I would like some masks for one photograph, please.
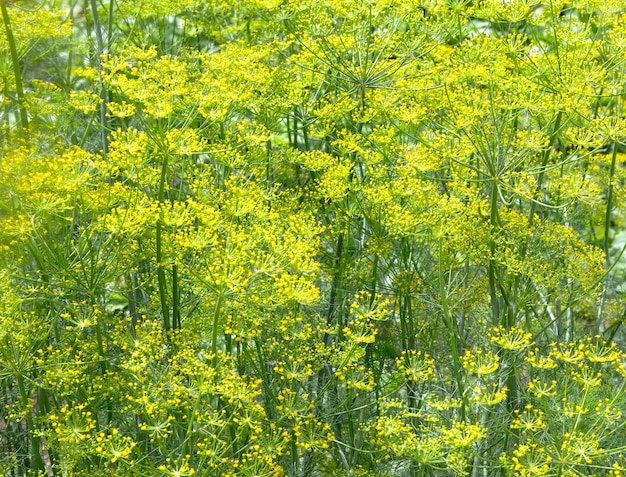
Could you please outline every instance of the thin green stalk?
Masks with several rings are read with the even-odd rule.
[[[103,376],[107,373],[107,366],[105,354],[104,349],[100,319],[98,318],[95,325],[98,354],[100,355],[100,359],[99,363],[101,370]]]
[[[302,127],[304,146],[304,150],[309,152],[310,148],[310,144],[308,132],[308,127],[306,123],[303,118],[302,123]],[[297,128],[296,130],[296,135],[297,133]]]
[[[272,157],[272,143],[269,139],[266,144],[266,178],[267,186],[269,193],[268,201],[268,205],[271,209],[271,198],[273,190],[273,178],[272,161],[271,163]]]
[[[354,391],[350,389],[347,390],[348,396],[345,402],[347,426],[348,426],[348,439],[350,443],[351,447],[358,447],[356,440],[355,421],[352,410],[355,400],[354,395]],[[351,474],[350,470],[351,468],[344,454],[339,447],[340,455],[343,455],[343,463],[344,467],[349,474]],[[354,459],[355,452],[350,452],[349,454],[351,463]],[[356,419],[358,420],[358,416]]]
[[[138,287],[136,275],[133,271],[126,276],[127,281],[130,285],[130,287],[126,294],[128,302],[128,308],[131,319],[131,333],[134,339],[136,336],[136,327],[139,320],[137,290]]]
[[[223,301],[223,293],[224,292],[220,291],[215,305],[213,317],[212,330],[212,337],[211,350],[213,358],[213,367],[216,368],[218,363],[217,354],[217,345],[219,324],[219,320],[221,312]]]
[[[496,285],[495,255],[496,249],[496,245],[495,241],[492,237],[490,240],[490,251],[489,268],[488,272],[489,276],[489,288],[492,313],[492,323],[494,326],[498,324],[501,312],[500,307],[500,301],[497,294]],[[498,221],[498,204],[497,200],[498,196],[498,190],[497,181],[495,178],[492,183],[490,221],[491,231],[493,234]]]
[[[413,301],[410,292],[404,293],[404,299],[403,304],[404,310],[403,317],[406,323],[405,324],[407,336],[407,340],[405,349],[416,349],[418,341],[416,336],[415,325],[413,315]]]
[[[400,323],[400,331],[401,345],[403,350],[410,349],[409,342],[409,334],[407,325],[406,314],[406,308],[405,304],[407,299],[405,295],[401,294],[397,296],[398,303],[398,307]]]
[[[294,113],[293,115],[288,115],[286,119],[287,136],[288,136],[289,143],[292,148],[297,149],[297,119]]]
[[[609,258],[609,237],[613,197],[613,183],[615,174],[617,151],[618,151],[617,142],[614,142],[613,147],[609,175],[608,184],[607,201],[605,215],[604,233],[603,242],[603,249],[608,263]]]
[[[382,373],[382,369],[379,371],[374,368],[374,363],[372,355],[372,345],[368,345],[366,348],[366,354],[365,359],[367,368],[372,370],[374,374],[374,380],[376,384],[374,389],[377,402],[378,400],[380,391],[378,386]],[[370,285],[370,297],[369,304],[371,308],[375,301],[378,277],[378,264],[379,258],[377,254],[376,254],[373,261],[372,274]]]
[[[104,349],[103,340],[103,336],[101,326],[101,322],[98,317],[95,326],[96,333],[96,337],[98,353],[100,356],[99,364],[101,369],[101,372],[103,376],[108,372],[108,368]],[[113,409],[110,397],[106,397],[105,400],[106,405],[106,409],[107,423],[110,424],[113,418]]]
[[[404,350],[415,349],[417,338],[416,340],[415,326],[413,318],[411,292],[400,293],[401,306],[400,313],[400,319],[402,335],[402,349]],[[411,245],[406,237],[401,239],[401,258],[403,270],[409,270],[411,266],[411,254],[412,256]]]
[[[115,0],[110,0],[109,5],[108,16],[107,23],[108,21],[107,30],[107,51],[110,51],[112,43],[113,33],[113,16]]]
[[[162,249],[162,230],[163,224],[162,211],[156,225],[156,249],[157,273],[159,296],[163,318],[163,322],[166,333],[170,331],[169,307],[167,302],[166,289],[166,281]],[[158,201],[160,205],[163,203],[165,182],[165,178],[167,173],[168,163],[168,155],[166,154],[163,159],[161,174],[158,192]]]
[[[448,329],[449,339],[453,360],[454,373],[458,392],[461,399],[461,419],[465,421],[465,404],[463,399],[464,393],[464,386],[461,375],[461,364],[459,354],[456,332],[454,323],[449,313],[447,302],[447,294],[446,292],[443,271],[442,253],[443,253],[442,241],[440,239],[439,246],[439,280],[440,296],[444,321]]]
[[[30,407],[30,400],[26,391],[23,376],[22,374],[17,374],[16,377],[21,399],[25,414],[26,421],[31,442],[35,470],[43,471],[45,468],[43,460],[40,453],[40,438],[37,434]]]
[[[177,264],[173,264],[172,267],[172,327],[180,329],[181,328],[180,309],[180,294],[178,272],[178,268]]]
[[[329,303],[327,315],[327,323],[329,326],[332,322],[333,315],[337,314],[337,320],[338,338],[342,339],[342,325],[339,321],[340,319],[340,315],[337,304],[339,289],[341,281],[341,265],[343,253],[343,247],[344,237],[343,233],[340,233],[337,242],[335,256],[333,260],[333,279],[329,299]],[[327,339],[325,339],[326,343],[328,346]]]
[[[97,67],[100,91],[100,109],[101,137],[103,150],[103,154],[105,161],[108,153],[108,136],[107,138],[108,123],[106,115],[107,104],[108,98],[107,91],[104,85],[103,76],[103,69],[101,60],[101,56],[104,52],[104,45],[102,33],[102,27],[100,21],[96,0],[90,0],[90,4],[93,16],[95,35],[96,35],[97,49],[96,61]]]
[[[254,363],[254,358],[250,355],[251,358],[249,362],[254,371],[254,375],[261,376],[265,405],[264,405],[268,418],[272,419],[275,414],[275,407],[278,401],[275,393],[272,388],[272,378],[268,370],[269,369],[265,358],[263,354],[263,350],[261,344],[261,340],[255,339],[254,341],[257,361],[258,359],[258,367]],[[297,390],[297,381],[293,378],[291,385],[291,390],[295,393]]]
[[[552,150],[555,146],[557,141],[563,115],[562,111],[559,111],[555,119],[554,127],[550,138],[549,147],[543,152],[542,157],[540,173],[539,173],[535,190],[538,193],[543,185],[547,166]],[[537,204],[533,200],[530,205],[529,216],[528,220],[529,226],[532,225]],[[522,258],[525,254],[526,248],[524,247],[522,251]]]
[[[71,82],[72,74],[72,70],[74,51],[71,45],[68,50],[68,54],[67,65],[65,72],[65,85],[68,90],[71,88],[72,80]],[[69,14],[68,19],[71,25],[75,23],[74,13],[75,7],[78,1],[79,0],[75,0],[72,2],[70,2],[68,12],[69,10]]]
[[[294,475],[299,475],[299,464],[300,460],[298,454],[298,448],[295,439],[292,439],[291,444],[291,461],[292,470],[294,473]]]
[[[180,465],[184,456],[188,455],[189,448],[192,440],[193,434],[193,427],[195,420],[195,416],[197,415],[200,405],[202,397],[202,394],[199,390],[193,407],[188,416],[188,423],[186,431],[185,438],[182,445],[182,450],[178,460],[178,464]]]
[[[157,274],[159,295],[164,327],[166,333],[170,331],[169,307],[168,306],[166,294],[166,280],[164,266],[162,260],[163,256],[162,249],[162,221],[159,219],[156,226],[156,246]]]
[[[513,369],[506,378],[507,382],[508,392],[506,399],[506,403],[507,411],[512,415],[519,406],[520,401],[519,396],[520,391],[518,383],[520,379],[516,365],[515,356],[513,352],[509,352],[509,359]],[[517,443],[519,439],[519,430],[512,430],[507,441],[507,445],[506,449],[512,449]]]
[[[370,298],[369,303],[370,307],[373,306],[375,300],[376,294],[377,285],[378,277],[378,268],[379,258],[378,254],[375,254],[373,262],[372,273],[370,285]]]
[[[0,0],[0,7],[2,14],[6,37],[9,47],[14,74],[17,94],[21,126],[23,130],[29,130],[29,125],[27,113],[24,104],[25,98],[21,73],[15,40],[12,29],[6,5],[8,0]]]

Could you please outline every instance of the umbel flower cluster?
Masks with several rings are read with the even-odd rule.
[[[14,477],[195,476],[216,477],[621,476],[626,474],[626,305],[626,221],[626,5],[620,0],[88,0],[0,0],[3,24],[0,33],[0,475]]]

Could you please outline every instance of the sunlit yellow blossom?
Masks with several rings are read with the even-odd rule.
[[[499,355],[488,352],[484,352],[483,350],[477,350],[473,351],[467,350],[461,359],[466,370],[471,373],[479,375],[487,375],[493,373],[498,370],[500,358]]]
[[[506,350],[513,351],[521,351],[526,349],[533,344],[533,338],[532,333],[524,331],[518,328],[505,329],[499,326],[490,332],[489,338],[492,343],[497,345]]]

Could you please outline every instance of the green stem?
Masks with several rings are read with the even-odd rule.
[[[268,418],[272,419],[275,414],[275,406],[278,401],[276,396],[272,388],[272,383],[273,381],[271,375],[268,371],[268,366],[262,348],[260,339],[254,339],[255,345],[256,357],[258,361],[258,366],[252,366],[256,375],[260,375],[262,382],[265,406],[264,405]],[[291,389],[292,391],[296,392],[297,388],[297,381],[292,378]],[[253,363],[253,359],[249,362]]]
[[[108,16],[107,23],[108,21],[107,30],[107,52],[110,51],[112,42],[113,34],[113,16],[115,0],[110,0],[109,5]]]
[[[31,441],[35,470],[43,471],[45,469],[43,460],[40,453],[40,437],[36,435],[36,431],[30,406],[30,401],[27,394],[22,374],[18,374],[16,376],[22,404],[24,408],[25,416]]]
[[[107,103],[107,91],[104,85],[103,76],[103,69],[101,60],[101,56],[104,52],[104,45],[100,20],[96,3],[96,0],[90,0],[90,4],[93,16],[94,26],[98,50],[96,59],[100,91],[100,111],[101,133],[101,137],[103,149],[103,157],[105,161],[108,153],[108,140],[107,135],[108,123],[106,115]]]
[[[440,296],[444,320],[448,329],[449,339],[453,360],[454,373],[460,400],[461,400],[461,419],[465,421],[465,406],[463,397],[464,395],[464,385],[461,376],[461,364],[460,360],[455,327],[447,305],[447,294],[443,274],[443,266],[442,255],[443,251],[442,242],[440,239],[439,246],[439,280]]]
[[[308,127],[303,119],[302,124],[303,137],[304,145],[304,150],[309,152],[310,148],[310,144],[308,132]],[[297,135],[297,131],[296,129],[296,133]]]
[[[500,319],[500,302],[497,295],[496,284],[496,266],[495,262],[496,242],[493,236],[490,240],[489,278],[489,287],[492,312],[492,322],[494,326],[497,325]],[[492,234],[495,234],[496,225],[498,224],[498,202],[497,204],[498,190],[497,181],[495,178],[492,185],[491,200],[490,227]]]
[[[213,357],[213,367],[216,368],[218,363],[217,354],[217,344],[219,324],[219,319],[221,311],[223,300],[223,293],[220,291],[215,305],[213,317],[212,332],[212,337],[211,350]]]
[[[18,102],[20,113],[20,119],[22,130],[29,130],[29,125],[27,113],[24,104],[25,98],[22,79],[16,45],[6,5],[8,0],[0,0],[0,8],[2,12],[3,21],[7,40],[9,47],[14,73]]]
[[[163,213],[161,210],[156,226],[156,248],[157,274],[159,294],[163,319],[164,328],[167,334],[170,330],[169,307],[167,302],[166,291],[166,281],[162,249],[162,241]],[[168,165],[168,156],[167,153],[164,157],[161,172],[160,182],[158,192],[158,198],[159,205],[163,204],[165,181]]]
[[[328,312],[327,313],[327,324],[331,325],[333,318],[335,314],[338,321],[340,318],[337,304],[339,289],[341,281],[341,266],[343,251],[343,245],[344,237],[343,233],[340,233],[337,240],[336,251],[333,261],[333,279],[330,292]],[[341,338],[342,329],[341,328],[341,323],[337,322],[339,336],[337,337]]]
[[[99,363],[101,370],[103,376],[107,373],[107,366],[102,336],[101,323],[98,317],[95,325],[97,346],[98,352],[101,358]]]
[[[164,266],[162,259],[162,220],[159,219],[156,226],[156,248],[157,270],[158,288],[164,327],[166,333],[170,331],[169,308],[167,303],[166,290],[166,282]]]
[[[100,359],[99,363],[102,375],[103,376],[108,373],[108,369],[103,342],[103,335],[101,327],[101,322],[98,317],[95,325],[98,354],[100,355]],[[113,418],[113,409],[111,400],[108,396],[105,398],[106,408],[107,422],[110,424]]]
[[[474,457],[472,468],[472,477],[479,477],[483,464],[482,456],[480,452],[477,452]],[[488,419],[492,414],[491,410],[486,406],[482,411],[480,421],[480,428],[486,428],[487,426]]]
[[[133,271],[126,276],[127,281],[130,285],[128,292],[127,290],[126,296],[128,300],[128,306],[129,312],[131,319],[131,333],[135,339],[136,327],[139,320],[137,290],[138,287],[136,275]]]
[[[603,249],[608,263],[609,257],[608,253],[609,251],[609,244],[610,222],[612,209],[613,193],[613,182],[615,174],[617,152],[618,150],[617,143],[613,143],[613,147],[609,175],[606,210],[605,214],[604,235],[603,240]]]
[[[271,161],[272,147],[272,143],[269,139],[266,144],[266,160],[267,158],[266,167],[266,180],[271,193],[273,180],[272,177],[272,166]]]
[[[546,169],[552,150],[556,146],[561,125],[563,115],[562,111],[559,111],[556,117],[554,126],[550,140],[550,146],[543,152],[540,172],[537,181],[536,189],[537,195],[541,190],[546,173]],[[536,202],[532,201],[530,205],[528,224],[531,226],[533,222],[536,208]],[[525,255],[526,248],[524,246],[522,256]]]
[[[199,390],[192,409],[189,414],[188,419],[188,423],[184,441],[182,445],[182,451],[180,455],[178,460],[178,464],[180,465],[184,456],[186,456],[189,450],[193,437],[193,425],[201,403],[202,394]]]
[[[177,264],[173,264],[172,269],[172,327],[180,329],[181,328],[180,311],[180,294],[178,273],[178,269]]]

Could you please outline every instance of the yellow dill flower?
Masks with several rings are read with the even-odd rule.
[[[534,350],[529,351],[528,355],[524,358],[526,362],[534,368],[544,370],[557,368],[558,364],[551,355],[545,356],[541,356],[539,353],[539,349],[535,348]]]
[[[563,346],[559,346],[555,344],[552,345],[552,349],[550,355],[552,358],[565,363],[578,365],[585,359],[584,346],[582,343],[577,344],[573,343],[568,344]]]
[[[471,401],[484,406],[494,406],[505,400],[508,395],[508,390],[507,386],[500,386],[499,383],[492,383],[490,386],[486,385],[485,386],[479,385],[473,388],[473,393],[470,398]]]
[[[100,102],[100,97],[96,94],[92,92],[86,91],[71,91],[70,94],[69,105],[86,115],[90,114],[96,111],[99,106]]]
[[[606,420],[609,425],[612,425],[621,420],[623,416],[623,411],[614,406],[613,399],[606,398],[600,401],[594,410],[596,414]]]
[[[561,463],[571,465],[584,464],[588,465],[593,463],[593,459],[602,452],[596,435],[592,433],[591,434],[579,432],[573,434],[568,432],[563,435],[563,441],[560,446],[558,459]]]
[[[432,397],[427,398],[428,404],[432,409],[440,412],[452,409],[457,409],[461,408],[462,404],[462,400],[457,398],[453,398],[448,396],[442,399],[439,399]]]
[[[472,424],[457,422],[449,429],[444,432],[442,438],[446,444],[454,448],[467,448],[482,439],[488,434],[485,428],[478,424]]]
[[[623,352],[617,349],[617,345],[613,342],[608,346],[600,342],[600,337],[596,336],[594,342],[589,338],[584,349],[585,356],[591,363],[619,363],[621,358],[623,357]]]
[[[528,444],[520,444],[514,451],[511,457],[512,469],[516,475],[527,477],[536,477],[552,475],[551,468],[552,459],[545,449],[534,443]]]
[[[572,371],[571,376],[574,381],[582,385],[586,389],[591,388],[595,388],[601,385],[603,375],[602,371],[594,370],[588,365],[583,364],[576,370]]]
[[[490,342],[506,350],[513,351],[523,351],[533,344],[533,334],[516,327],[513,327],[506,329],[500,325],[489,332],[489,338]]]
[[[134,105],[125,101],[119,102],[115,102],[109,101],[107,105],[108,114],[113,117],[122,118],[126,118],[134,116],[136,113],[136,109]]]
[[[404,350],[400,358],[396,358],[396,364],[404,373],[407,379],[415,381],[423,381],[428,380],[434,377],[435,373],[434,359],[428,355],[420,351],[412,350]]]
[[[557,384],[556,379],[549,382],[545,382],[541,380],[537,379],[532,379],[528,384],[528,389],[532,395],[538,398],[555,396]]]
[[[476,350],[466,350],[465,354],[460,358],[464,367],[469,373],[475,374],[480,376],[492,374],[499,369],[500,356],[491,352],[486,352],[481,349]]]
[[[609,471],[609,475],[613,477],[623,477],[626,473],[626,468],[615,462],[612,466],[611,470]]]
[[[561,401],[560,411],[568,418],[577,418],[584,415],[588,414],[590,411],[590,409],[584,406],[584,403],[570,401],[567,397],[563,397]]]
[[[544,419],[545,413],[541,410],[535,408],[529,403],[521,413],[518,409],[514,411],[514,417],[509,426],[513,429],[520,429],[525,434],[527,433],[534,434],[547,427]]]

